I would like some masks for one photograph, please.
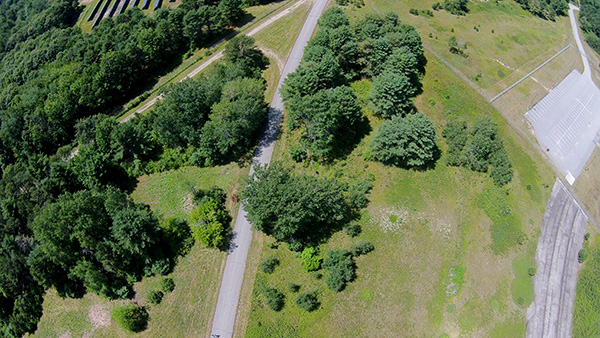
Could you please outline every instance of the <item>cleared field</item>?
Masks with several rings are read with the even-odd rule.
[[[274,240],[260,234],[255,235],[265,244],[250,257],[256,262],[275,256],[282,262],[272,275],[257,271],[252,292],[248,292],[250,306],[246,331],[238,332],[239,337],[333,337],[406,336],[430,336],[514,337],[525,334],[525,310],[533,300],[533,283],[526,270],[532,267],[539,230],[553,177],[548,167],[506,123],[484,99],[429,54],[423,94],[417,99],[416,107],[434,120],[440,132],[448,112],[470,119],[481,114],[490,114],[498,123],[515,170],[515,177],[506,189],[497,189],[485,175],[447,166],[443,154],[433,170],[417,171],[388,167],[362,159],[368,137],[346,158],[331,165],[314,166],[319,175],[350,180],[371,175],[375,178],[374,187],[369,197],[371,203],[361,219],[362,233],[354,239],[342,232],[320,247],[322,255],[330,249],[347,248],[359,239],[374,243],[375,251],[357,259],[357,279],[340,293],[329,291],[322,279],[317,279],[302,268],[300,259],[283,244],[274,250],[266,245]],[[322,307],[309,314],[295,306],[296,293],[288,290],[289,282],[301,285],[300,292],[317,290]],[[281,312],[273,312],[265,306],[261,290],[265,286],[274,287],[285,294],[285,306]],[[284,131],[275,153],[275,158],[293,166],[289,155],[290,139]],[[500,204],[511,210],[513,230],[498,224],[494,204]],[[352,85],[360,97],[365,98],[370,86],[369,81],[360,81]],[[373,131],[382,122],[367,113]],[[295,165],[297,172],[312,173],[312,168]],[[445,142],[440,139],[439,146],[445,151]]]
[[[81,299],[60,299],[52,289],[46,294],[44,302],[44,314],[33,337],[63,337],[68,333],[73,337],[81,337],[87,334],[93,337],[202,337],[208,336],[210,328],[210,319],[217,298],[222,266],[226,257],[225,253],[215,250],[210,250],[196,244],[187,256],[180,258],[174,270],[169,276],[173,278],[176,284],[175,290],[164,298],[161,304],[149,307],[150,320],[148,324],[148,329],[138,334],[127,333],[116,326],[110,318],[110,312],[113,307],[129,301],[109,301],[88,293]],[[235,164],[211,168],[187,167],[172,171],[141,177],[138,185],[132,196],[135,201],[148,203],[154,211],[165,216],[187,217],[191,209],[191,189],[196,188],[206,188],[218,186],[226,190],[228,194],[238,193],[241,178],[247,176],[248,168],[240,167]],[[133,286],[136,293],[134,301],[147,306],[146,297],[150,291],[157,288],[162,277],[146,278]],[[238,208],[228,199],[228,208],[232,214]]]
[[[285,60],[295,41],[301,27],[312,5],[312,1],[304,1],[303,4],[292,13],[282,18],[257,34],[254,37],[259,45],[275,52],[280,60]]]

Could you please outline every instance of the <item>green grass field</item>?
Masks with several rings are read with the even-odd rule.
[[[588,257],[579,272],[578,280],[573,313],[573,327],[572,331],[573,337],[582,338],[600,337],[600,290],[598,286],[600,282],[599,278],[600,274],[600,238],[597,234],[591,236],[584,244],[583,248],[587,251]]]
[[[126,333],[110,320],[110,312],[113,307],[129,301],[109,301],[88,293],[81,299],[61,299],[53,289],[47,292],[44,302],[44,314],[33,337],[60,337],[68,332],[73,337],[80,337],[85,334],[89,334],[93,337],[200,337],[209,336],[210,322],[218,294],[221,272],[226,257],[225,253],[215,250],[209,250],[196,243],[188,255],[179,259],[177,266],[169,276],[173,278],[176,284],[175,290],[164,298],[161,304],[149,307],[150,319],[147,330],[137,334]],[[191,199],[191,189],[196,188],[222,187],[229,195],[239,192],[241,179],[248,175],[248,168],[231,165],[209,168],[186,167],[176,170],[141,177],[137,187],[132,196],[135,201],[149,204],[154,211],[163,216],[187,217],[192,206]],[[157,288],[162,277],[154,276],[143,280],[134,286],[136,294],[134,301],[147,306],[146,297],[150,291]],[[237,205],[228,199],[227,206],[233,217],[237,211]]]
[[[333,164],[317,166],[316,171],[323,176],[336,176],[348,179],[375,175],[374,187],[369,197],[371,202],[361,221],[363,231],[358,238],[353,239],[340,232],[319,249],[324,253],[331,249],[347,248],[357,240],[367,240],[375,244],[375,251],[357,259],[357,279],[340,293],[331,292],[324,283],[302,269],[300,259],[284,245],[272,250],[265,245],[252,258],[257,262],[273,255],[282,261],[271,276],[258,270],[251,295],[247,329],[236,335],[251,337],[279,336],[284,337],[341,337],[398,336],[468,336],[514,337],[525,333],[525,309],[533,299],[533,284],[527,272],[533,262],[539,229],[553,176],[549,168],[485,100],[428,53],[427,72],[423,82],[425,92],[416,100],[416,106],[434,121],[440,134],[448,112],[471,119],[477,115],[488,114],[498,123],[515,170],[515,179],[504,189],[500,189],[522,236],[513,236],[514,229],[497,228],[498,237],[507,243],[499,242],[492,233],[493,222],[481,201],[494,187],[489,177],[463,169],[446,166],[443,155],[433,170],[421,171],[399,169],[363,160],[368,135],[348,157]],[[288,283],[301,284],[301,292],[317,290],[322,306],[310,314],[295,306],[295,294],[288,290]],[[267,308],[260,290],[265,286],[277,288],[286,295],[284,310],[277,313]],[[276,159],[293,166],[288,150],[292,141],[284,131],[275,153]],[[365,97],[370,85],[369,81],[360,81],[352,84],[359,97]],[[365,109],[373,131],[382,122]],[[312,173],[312,169],[295,164],[297,172]],[[273,242],[269,237],[258,234],[264,243]],[[440,138],[438,145],[445,151],[445,142]],[[495,253],[494,248],[497,244],[502,246],[501,252]]]

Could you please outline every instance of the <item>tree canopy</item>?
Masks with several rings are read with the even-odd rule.
[[[424,114],[420,113],[410,114],[404,117],[396,116],[391,119],[384,122],[379,128],[370,143],[371,149],[371,155],[376,159],[382,162],[407,168],[414,167],[423,167],[435,161],[438,150],[436,143],[436,136],[433,124]]]
[[[267,167],[257,167],[242,195],[247,216],[254,228],[274,237],[280,241],[305,243],[318,242],[330,235],[336,229],[343,225],[344,221],[353,216],[353,211],[346,197],[346,191],[343,185],[334,180],[302,175],[295,175],[288,169],[276,162]]]

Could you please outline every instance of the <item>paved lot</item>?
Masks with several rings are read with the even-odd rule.
[[[532,124],[537,138],[542,147],[572,185],[581,172],[593,150],[600,130],[600,91],[589,77],[585,76],[574,70],[553,90],[529,111],[525,116]]]
[[[540,144],[564,175],[571,185],[583,169],[592,152],[600,130],[600,91],[592,80],[591,69],[578,30],[574,11],[579,9],[570,3],[569,15],[572,29],[584,67],[583,75],[575,70],[570,74],[553,90],[524,116],[533,124],[536,136]]]
[[[537,273],[533,278],[535,295],[534,300],[527,312],[527,328],[526,337],[534,338],[571,337],[572,317],[577,280],[578,263],[577,256],[583,245],[583,238],[588,220],[580,207],[562,183],[557,179],[547,206],[536,253],[536,258],[538,266]]]

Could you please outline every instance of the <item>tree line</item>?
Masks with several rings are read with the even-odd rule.
[[[568,1],[564,0],[514,0],[518,3],[526,10],[535,15],[544,19],[550,20],[554,21],[557,16],[562,16],[567,15],[568,9]]]
[[[600,54],[600,1],[596,0],[581,0],[580,14],[579,18],[581,27],[584,32],[584,36],[586,41],[592,48],[596,53]]]

